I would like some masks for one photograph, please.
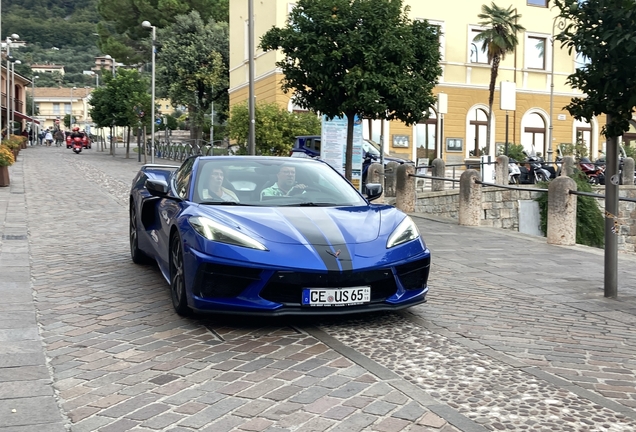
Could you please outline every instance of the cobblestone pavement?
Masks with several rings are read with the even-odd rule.
[[[156,268],[135,266],[129,259],[127,232],[127,199],[130,183],[139,166],[137,161],[92,150],[76,155],[65,149],[36,147],[24,150],[11,170],[12,187],[0,189],[0,295],[9,301],[0,306],[0,431],[215,431],[483,431],[487,430],[568,431],[636,431],[636,269],[634,257],[621,257],[618,301],[602,298],[603,255],[584,247],[559,248],[546,245],[544,240],[489,229],[460,227],[451,223],[415,217],[434,256],[429,303],[401,312],[328,319],[182,318],[173,313],[167,285]]]

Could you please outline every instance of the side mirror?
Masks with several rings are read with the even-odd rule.
[[[169,190],[169,186],[166,182],[162,180],[152,179],[147,179],[145,182],[145,186],[149,193],[153,196],[160,197],[164,197],[168,194]]]
[[[378,198],[382,195],[383,191],[382,185],[380,184],[367,184],[365,188],[366,190],[366,197],[368,201],[372,201]]]

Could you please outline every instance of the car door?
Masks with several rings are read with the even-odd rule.
[[[193,167],[196,157],[191,157],[185,161],[182,165],[175,173],[171,180],[171,184],[174,194],[184,201],[182,201],[166,198],[161,199],[157,207],[160,228],[156,233],[157,250],[160,261],[160,265],[167,271],[169,262],[170,238],[170,230],[175,220],[183,209],[187,204],[189,197],[189,192],[192,179]]]

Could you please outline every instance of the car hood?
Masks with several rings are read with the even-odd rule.
[[[368,206],[350,207],[247,207],[209,206],[201,205],[200,210],[211,217],[253,237],[262,239],[266,242],[273,242],[286,244],[323,245],[330,245],[346,243],[364,243],[376,240],[380,234],[382,219],[381,207]]]

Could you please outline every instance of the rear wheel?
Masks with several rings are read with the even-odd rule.
[[[549,180],[545,174],[541,171],[537,171],[535,175],[536,175],[536,177],[537,183],[547,181]]]
[[[187,316],[192,313],[192,309],[189,308],[187,304],[184,269],[183,252],[183,247],[179,235],[175,232],[172,236],[171,240],[170,255],[170,271],[171,293],[173,306],[176,312],[182,316]]]
[[[144,252],[139,249],[138,242],[138,233],[136,209],[134,203],[131,203],[130,210],[129,238],[130,242],[130,249],[132,261],[136,264],[140,264],[141,265],[150,263],[150,259]]]

